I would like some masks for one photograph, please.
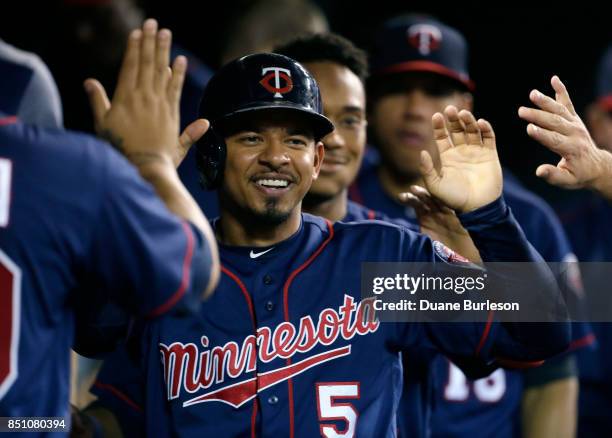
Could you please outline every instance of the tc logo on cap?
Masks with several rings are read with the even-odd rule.
[[[262,69],[262,75],[266,75],[259,82],[265,89],[271,93],[274,93],[274,98],[282,98],[282,94],[288,93],[293,87],[290,70],[278,67],[268,67]],[[284,86],[281,88],[281,78],[284,82]],[[271,84],[272,79],[274,79],[274,85]]]
[[[430,54],[433,51],[439,48],[442,40],[442,34],[439,28],[430,24],[415,24],[408,28],[407,33],[408,40],[411,45],[418,50],[420,54],[425,56]]]

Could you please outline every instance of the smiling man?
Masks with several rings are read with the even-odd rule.
[[[302,200],[319,174],[324,155],[323,139],[333,131],[333,124],[323,116],[318,86],[309,72],[291,58],[275,54],[254,54],[239,59],[222,68],[209,82],[200,106],[200,116],[211,121],[211,127],[196,147],[204,184],[219,191],[221,214],[214,226],[219,243],[223,273],[218,290],[196,315],[176,315],[145,326],[140,337],[139,365],[131,369],[125,355],[107,362],[96,385],[98,405],[114,412],[133,436],[142,433],[159,436],[338,436],[396,436],[394,417],[400,394],[397,384],[402,379],[398,352],[411,351],[425,342],[452,357],[486,366],[495,366],[500,357],[532,362],[564,349],[568,340],[567,325],[540,325],[537,331],[519,324],[473,323],[451,330],[446,324],[382,323],[374,315],[371,301],[362,300],[360,266],[363,261],[429,261],[442,269],[454,265],[453,253],[425,236],[384,222],[336,223],[302,213]],[[499,193],[501,174],[490,124],[476,121],[470,113],[451,108],[433,118],[444,167],[456,164],[458,154],[478,155],[479,161],[470,167],[480,176],[478,187],[463,172],[442,176],[429,166],[429,191],[454,208],[485,259],[536,261],[540,257],[530,248]],[[458,122],[458,116],[477,134],[470,143],[453,143],[447,132],[449,124]],[[556,305],[557,289],[550,287],[550,273],[542,269],[534,286],[546,304]],[[451,177],[462,179],[465,190],[457,194]]]

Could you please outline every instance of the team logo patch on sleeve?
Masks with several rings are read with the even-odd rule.
[[[449,263],[471,263],[468,259],[462,256],[446,246],[442,243],[438,241],[434,241],[433,245],[435,253],[442,259]]]

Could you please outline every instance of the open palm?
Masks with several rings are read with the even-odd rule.
[[[440,158],[440,170],[434,167],[432,158],[427,151],[423,151],[421,157],[421,169],[426,187],[430,193],[449,207],[461,213],[470,212],[495,200],[502,194],[502,173],[497,153],[494,133],[490,124],[483,119],[476,121],[471,112],[464,110],[460,112],[453,106],[448,106],[443,113],[436,113],[432,118],[432,124]]]

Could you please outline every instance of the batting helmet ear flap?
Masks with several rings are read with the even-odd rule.
[[[211,124],[207,131],[196,144],[196,161],[200,177],[200,183],[202,187],[208,190],[213,190],[219,187],[222,181],[226,158],[226,145],[224,137],[217,133]]]

